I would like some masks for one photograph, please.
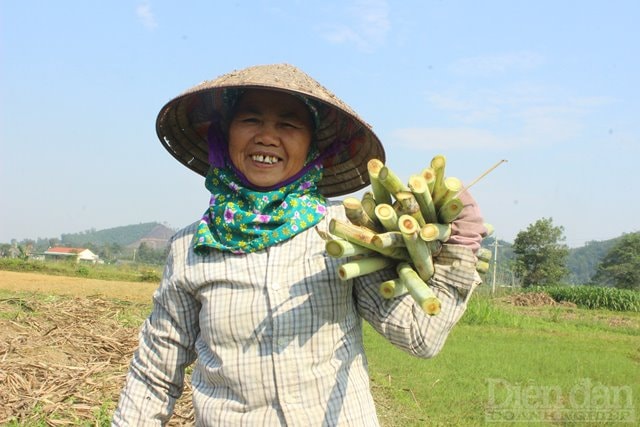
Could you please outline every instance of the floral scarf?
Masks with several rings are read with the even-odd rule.
[[[250,188],[239,179],[233,169],[228,167],[212,167],[206,178],[205,186],[211,193],[210,205],[199,223],[193,242],[195,253],[206,254],[210,248],[237,253],[248,253],[258,251],[288,239],[318,223],[326,214],[326,201],[316,187],[322,176],[322,164],[315,164],[297,179],[278,188],[266,191],[257,191]]]

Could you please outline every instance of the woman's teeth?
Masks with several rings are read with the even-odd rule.
[[[258,155],[253,155],[251,160],[258,162],[268,164],[272,164],[277,163],[279,159],[278,158],[274,156]]]

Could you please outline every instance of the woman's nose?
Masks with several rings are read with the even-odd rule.
[[[260,128],[259,132],[258,132],[255,137],[257,143],[261,143],[264,145],[279,145],[280,140],[277,128],[273,125],[266,123]]]

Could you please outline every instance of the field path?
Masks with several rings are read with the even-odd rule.
[[[0,289],[11,291],[19,291],[78,296],[100,296],[108,298],[113,298],[135,302],[151,302],[151,296],[158,285],[156,283],[111,281],[73,277],[59,276],[31,273],[6,271],[0,270]]]

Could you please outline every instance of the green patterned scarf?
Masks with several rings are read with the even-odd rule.
[[[199,223],[193,244],[195,253],[206,254],[210,248],[237,253],[248,253],[258,251],[288,239],[318,223],[326,214],[326,201],[316,188],[322,177],[322,165],[315,165],[296,180],[277,189],[266,191],[257,191],[242,185],[233,170],[227,167],[212,167],[206,178],[205,186],[211,193],[210,205]]]

